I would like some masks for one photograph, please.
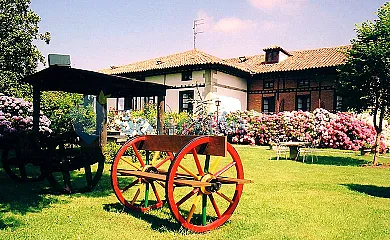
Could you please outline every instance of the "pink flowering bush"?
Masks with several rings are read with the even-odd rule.
[[[319,147],[343,149],[358,150],[366,145],[374,146],[376,133],[372,124],[359,118],[357,114],[341,112],[334,114],[329,112],[324,109],[317,109],[312,112],[295,111],[289,112],[282,112],[275,114],[263,114],[252,111],[240,111],[227,114],[221,117],[219,121],[219,130],[225,134],[231,143],[265,145],[273,142],[298,140],[312,142]],[[382,152],[386,147],[386,139],[383,137],[380,146]]]
[[[32,103],[22,100],[24,99],[6,96],[0,93],[0,140],[10,136],[18,132],[24,131],[28,131],[32,130],[33,122],[32,112],[33,113]],[[51,123],[49,119],[45,115],[41,114],[39,124],[39,131],[45,134],[49,134],[53,131],[49,128]]]

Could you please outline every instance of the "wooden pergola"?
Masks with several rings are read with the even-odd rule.
[[[167,86],[160,84],[135,80],[119,76],[111,75],[85,70],[66,67],[52,66],[43,70],[26,77],[22,81],[33,85],[33,128],[36,134],[39,130],[40,96],[42,91],[60,91],[98,96],[102,91],[106,96],[115,97],[150,97],[157,96],[158,102],[158,115],[157,128],[158,134],[162,134],[163,124],[164,104]],[[107,135],[106,110],[106,106],[103,106],[103,113],[96,113],[101,114],[103,122],[102,136],[102,143],[105,144]]]

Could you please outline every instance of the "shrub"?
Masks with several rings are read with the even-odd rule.
[[[372,125],[368,122],[361,120],[356,114],[340,112],[336,114],[331,113],[323,109],[316,109],[313,113],[300,111],[284,112],[273,114],[262,114],[252,111],[240,111],[227,114],[220,122],[220,127],[230,142],[244,144],[252,144],[265,145],[271,142],[296,140],[313,142],[318,146],[332,148],[358,150],[366,143],[374,146],[376,132]],[[386,139],[383,136],[380,146],[382,152],[386,147]]]
[[[182,134],[186,124],[187,123],[189,122],[191,117],[190,114],[185,111],[179,113],[177,112],[166,112],[165,114],[164,121],[165,129],[172,128],[175,130],[175,134]]]
[[[0,93],[0,138],[9,137],[16,133],[24,131],[31,131],[33,126],[33,108],[32,103],[25,101],[20,98],[6,96]],[[39,121],[39,132],[48,135],[53,131],[50,128],[51,121],[47,117],[41,113]]]
[[[103,147],[102,151],[105,158],[105,160],[107,163],[111,163],[113,162],[116,155],[119,150],[120,150],[121,147],[122,146],[114,142],[109,142]]]
[[[74,108],[69,114],[74,126],[74,129],[83,132],[90,134],[96,133],[96,115],[94,112],[92,105],[88,105],[85,107],[82,106]]]
[[[74,109],[82,103],[83,96],[80,94],[71,93],[55,91],[47,91],[42,93],[41,100],[41,108],[44,113],[52,122],[51,128],[55,134],[59,134],[72,131],[74,126],[74,121],[72,118],[72,111],[76,111]]]

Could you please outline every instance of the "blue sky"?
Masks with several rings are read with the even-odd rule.
[[[345,45],[355,36],[354,28],[356,23],[375,19],[377,9],[386,2],[382,0],[212,0],[119,0],[115,1],[103,0],[74,0],[60,1],[32,0],[31,8],[41,17],[40,32],[50,31],[52,38],[49,46],[38,42],[38,46],[45,57],[50,53],[71,54],[72,67],[93,70],[98,70],[113,65],[117,66],[152,58],[189,50],[193,48],[193,31],[192,27],[194,19],[204,19],[198,29],[204,32],[197,35],[197,48],[215,56],[223,58],[253,55],[263,53],[262,49],[271,45],[279,45],[288,51]]]

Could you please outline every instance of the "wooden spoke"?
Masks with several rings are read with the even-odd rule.
[[[135,154],[139,161],[142,167],[146,166],[145,165],[145,164],[138,150],[135,145],[136,144],[132,144],[132,147],[135,153]]]
[[[138,198],[138,196],[139,196],[143,185],[140,185],[136,193],[131,202],[131,203],[133,206],[135,202]]]
[[[131,162],[126,160],[125,157],[126,156],[123,156],[119,159],[127,163],[138,170],[141,171],[142,169],[134,164],[134,163]]]
[[[199,175],[202,176],[204,175],[204,172],[201,166],[198,155],[196,151],[196,149],[192,149],[192,155],[193,153],[194,160],[196,164],[196,166],[198,170]]]
[[[167,156],[166,158],[157,164],[155,165],[153,165],[157,168],[161,167],[163,164],[169,160],[170,160],[174,159],[170,156]]]
[[[154,181],[161,186],[161,187],[165,189],[165,184],[164,183],[159,181]]]
[[[202,197],[202,224],[205,226],[207,223],[207,195],[203,194]]]
[[[199,179],[201,178],[194,173],[185,167],[181,165],[178,166],[183,169],[183,170],[189,174],[197,180],[201,180]]]
[[[18,165],[20,173],[20,175],[23,180],[27,180],[27,174],[26,169],[24,164],[19,164],[21,165]]]
[[[214,161],[210,168],[209,172],[212,174],[215,172],[216,168],[217,167],[219,163],[222,158],[222,156],[218,156]]]
[[[214,174],[215,177],[219,177],[218,176],[226,171],[236,164],[236,163],[237,162],[233,161],[227,165]]]
[[[201,199],[201,198],[203,194],[200,192],[198,192],[198,194],[194,200],[194,201],[191,208],[186,220],[189,223],[192,218],[193,215],[196,209],[196,207]]]
[[[134,181],[122,189],[121,190],[122,194],[123,193],[129,189],[134,186],[141,181],[139,180],[141,179],[138,179]]]
[[[159,195],[155,185],[154,182],[151,182],[151,184],[152,188],[157,200],[157,202],[161,202],[161,199]]]
[[[199,192],[199,188],[195,188],[176,203],[176,204],[178,207],[191,197],[195,194]]]
[[[160,151],[155,151],[152,158],[151,164],[154,166],[157,164],[154,164],[158,161],[157,160],[160,156]]]
[[[86,165],[84,168],[85,170],[85,174],[86,178],[87,186],[91,186],[92,185],[92,181],[93,177],[92,176],[91,167],[90,165]]]
[[[65,190],[69,192],[70,194],[71,190],[70,174],[70,172],[69,171],[66,171],[62,172],[64,182]]]
[[[145,183],[145,192],[144,203],[144,207],[146,208],[148,207],[149,199],[149,183]]]
[[[222,193],[218,191],[216,193],[224,199],[230,203],[233,203],[233,201],[228,197]]]
[[[209,195],[208,195],[215,211],[218,218],[222,217],[221,216],[221,214],[218,207],[212,194],[211,194]]]

